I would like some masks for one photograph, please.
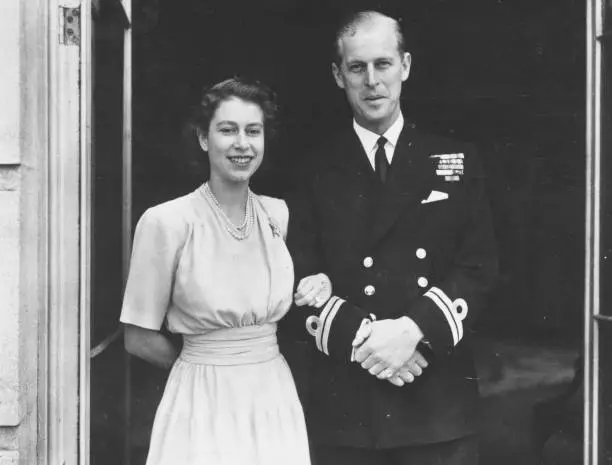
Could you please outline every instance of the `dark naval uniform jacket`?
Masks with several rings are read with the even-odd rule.
[[[334,294],[322,308],[293,307],[280,327],[312,346],[313,359],[310,365],[305,411],[311,439],[315,443],[374,448],[386,448],[435,443],[463,437],[476,431],[478,387],[469,345],[470,329],[479,312],[486,307],[486,296],[496,277],[497,257],[481,165],[472,147],[449,139],[423,134],[406,123],[397,143],[386,183],[381,184],[373,171],[358,137],[351,128],[317,154],[315,166],[301,189],[289,200],[290,214],[288,245],[293,257],[297,283],[305,276],[322,272],[331,278]],[[398,387],[375,377],[351,360],[352,342],[359,327],[367,321],[397,318],[404,315],[411,317],[424,332],[425,342],[419,346],[431,363],[413,383]]]

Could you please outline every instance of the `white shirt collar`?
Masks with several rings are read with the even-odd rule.
[[[377,147],[377,142],[380,137],[381,136],[361,126],[353,119],[353,124],[354,130],[358,137],[362,145],[372,167],[374,167],[374,158]],[[404,119],[401,112],[396,120],[387,130],[383,135],[387,139],[387,143],[385,145],[385,150],[388,161],[391,164],[398,139],[404,125]]]

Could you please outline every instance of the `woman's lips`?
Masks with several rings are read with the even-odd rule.
[[[246,166],[255,158],[252,156],[244,156],[240,155],[242,156],[228,156],[229,161],[235,165],[240,166]]]

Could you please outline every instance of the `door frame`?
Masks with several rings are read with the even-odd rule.
[[[601,404],[600,373],[601,366],[600,349],[600,324],[611,321],[610,317],[601,314],[601,293],[600,280],[601,258],[601,243],[602,149],[602,133],[603,67],[603,52],[604,22],[606,7],[604,0],[587,0],[586,5],[586,144],[586,200],[585,239],[585,293],[584,297],[583,386],[584,398],[583,427],[583,461],[584,465],[599,464],[601,452],[600,438],[601,430],[600,408]]]
[[[47,14],[47,35],[49,76],[47,94],[49,103],[48,126],[49,156],[47,162],[47,183],[40,188],[46,191],[47,243],[47,310],[43,316],[39,338],[40,355],[39,374],[39,463],[46,465],[87,465],[90,460],[90,298],[91,294],[92,144],[92,120],[93,82],[92,52],[93,10],[100,3],[95,0],[49,0]]]
[[[87,289],[89,272],[87,268],[88,220],[87,196],[83,195],[88,181],[85,162],[88,152],[85,142],[88,134],[84,117],[84,104],[87,94],[87,79],[81,79],[82,63],[87,63],[86,47],[82,46],[82,31],[88,27],[88,22],[80,20],[90,3],[77,0],[49,0],[48,34],[49,52],[49,143],[47,207],[48,221],[48,311],[41,337],[42,355],[41,380],[41,395],[46,401],[41,403],[43,447],[41,451],[41,463],[51,465],[76,464],[84,441],[84,428],[83,421],[88,403],[83,383],[88,371],[83,371],[84,341],[87,337],[82,316],[88,305]]]
[[[51,465],[89,464],[90,316],[90,296],[92,191],[91,172],[92,58],[92,9],[97,4],[97,0],[49,0],[49,141],[50,155],[48,165],[48,309],[46,329],[41,336],[41,394],[45,401],[41,403],[41,417],[44,423],[40,436],[43,447],[40,463]],[[584,330],[584,428],[583,465],[597,465],[599,458],[599,350],[600,280],[601,110],[602,65],[600,36],[603,29],[604,0],[587,0],[585,5],[587,26],[586,105],[586,186]],[[123,191],[131,193],[132,89],[131,61],[132,57],[131,29],[127,28],[124,45],[124,84]],[[80,8],[81,46],[72,47],[57,40],[62,34],[61,8]],[[131,197],[123,206],[123,266],[125,275],[129,263],[132,218]],[[133,18],[131,0],[120,0],[129,21]],[[125,463],[129,464],[129,450],[126,446]],[[126,375],[129,382],[129,363],[126,363]],[[129,405],[126,401],[127,416],[129,425]]]

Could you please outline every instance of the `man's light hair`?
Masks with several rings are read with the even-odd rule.
[[[344,19],[336,30],[334,46],[334,60],[338,66],[342,61],[342,55],[340,47],[340,42],[343,37],[348,36],[352,36],[356,34],[360,26],[372,21],[379,19],[385,19],[392,23],[395,30],[397,41],[398,52],[403,55],[406,51],[405,39],[399,23],[396,19],[374,10],[366,10],[353,13],[348,16]]]

